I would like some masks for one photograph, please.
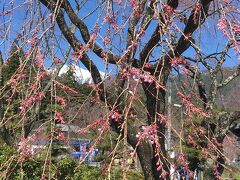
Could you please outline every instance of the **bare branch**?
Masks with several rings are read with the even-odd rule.
[[[235,74],[233,74],[227,78],[220,84],[219,83],[217,87],[218,89],[223,87],[227,85],[228,84],[237,77],[239,76],[240,72],[240,66],[238,66],[235,72],[233,73]]]
[[[232,42],[228,42],[224,50],[221,52],[221,56],[217,64],[217,65],[214,70],[216,72],[218,72],[222,66],[223,62],[224,63],[226,59],[226,57],[225,57],[229,49],[231,48]]]
[[[142,66],[144,62],[148,62],[148,58],[151,52],[155,46],[159,43],[160,39],[160,33],[159,31],[160,29],[158,25],[157,27],[149,40],[145,46],[140,53],[140,58],[139,58],[141,65]]]
[[[72,8],[71,5],[68,0],[64,0],[63,6],[68,15],[68,16],[74,25],[76,25],[81,33],[82,36],[85,43],[88,43],[90,40],[90,34],[88,28],[84,22],[78,17]],[[92,51],[101,58],[103,58],[107,57],[107,61],[112,64],[116,64],[120,57],[116,56],[109,52],[108,51],[106,55],[103,50],[103,49],[94,42],[92,46],[90,47],[94,50]]]
[[[68,42],[72,47],[74,51],[80,50],[79,49],[82,44],[81,43],[75,36],[71,31],[67,25],[65,21],[63,12],[60,9],[59,11],[56,15],[56,20],[58,25],[64,36]],[[102,80],[98,69],[91,59],[89,58],[87,54],[83,54],[83,57],[81,61],[84,65],[89,71],[90,72],[92,77],[95,84],[98,84],[102,82]],[[42,3],[43,4],[52,11],[54,10],[55,6],[54,4],[48,1],[44,0],[40,0]],[[100,88],[104,93],[104,86],[100,84]]]
[[[193,10],[184,29],[183,34],[179,40],[177,45],[174,51],[174,53],[176,56],[180,56],[184,51],[188,49],[191,44],[191,38],[190,38],[195,30],[204,22],[207,17],[207,15],[210,4],[213,0],[201,0],[202,7],[199,13],[200,13],[200,17],[199,21],[196,22],[195,17],[194,18],[195,11]]]

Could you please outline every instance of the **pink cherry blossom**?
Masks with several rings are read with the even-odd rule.
[[[63,117],[62,112],[56,112],[54,118],[55,120],[61,124],[65,124],[65,122]]]

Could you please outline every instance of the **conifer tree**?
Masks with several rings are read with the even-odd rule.
[[[12,46],[9,58],[5,61],[7,61],[6,64],[7,65],[4,65],[2,69],[3,80],[4,84],[15,74],[20,65],[21,59],[23,57],[23,53],[19,48],[16,40],[15,40]]]

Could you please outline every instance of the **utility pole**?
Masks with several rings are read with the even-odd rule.
[[[3,116],[2,118],[3,112],[3,101],[1,97],[2,93],[3,83],[3,70],[2,72],[3,66],[3,60],[1,50],[0,52],[0,121],[2,121]]]
[[[167,133],[167,137],[166,135],[167,139],[167,144],[166,142],[167,148],[165,148],[169,151],[171,147],[171,125],[172,127],[171,120],[172,116],[171,112],[172,100],[172,80],[170,76],[167,88],[168,90],[168,106],[167,110],[168,120]]]

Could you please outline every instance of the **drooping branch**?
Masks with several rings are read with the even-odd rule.
[[[156,45],[161,41],[161,34],[163,34],[162,29],[162,27],[166,25],[165,19],[161,13],[159,13],[159,24],[156,28],[151,37],[140,53],[140,58],[139,56],[140,64],[140,68],[146,62],[148,62],[148,58],[151,53]],[[167,3],[168,7],[169,5],[174,11],[178,6],[178,0],[168,0]]]
[[[144,157],[143,155],[147,153],[152,150],[149,147],[148,143],[144,143],[146,144],[136,147],[138,140],[136,136],[136,134],[138,131],[138,126],[134,127],[134,123],[128,125],[129,130],[128,131],[128,140],[129,142],[132,146],[137,148],[137,152],[140,153],[139,156],[144,173],[146,173],[146,177],[152,177],[151,165],[150,164],[152,157]],[[59,11],[56,15],[56,20],[59,27],[64,36],[75,51],[77,51],[81,44],[80,42],[70,30],[65,22],[63,13],[60,9]],[[104,86],[102,82],[101,84],[101,78],[99,72],[97,68],[86,54],[85,53],[81,61],[89,71],[90,71],[95,84],[99,84],[100,83],[99,87],[101,91],[102,90],[100,98],[103,102],[104,101],[109,99],[104,97],[105,93]],[[122,122],[120,121],[118,122],[110,119],[109,122],[111,126],[116,132],[121,133],[123,132],[122,126]],[[52,11],[53,11],[54,6],[46,1],[45,0],[41,0],[42,3]],[[110,108],[113,106],[107,102],[107,103]],[[121,109],[118,110],[121,111]]]
[[[145,46],[140,53],[140,55],[139,59],[141,64],[140,67],[143,66],[144,63],[147,62],[148,62],[148,58],[151,52],[155,46],[159,43],[160,39],[160,34],[159,29],[160,31],[159,25],[158,25],[155,30],[151,37]]]
[[[132,20],[130,22],[129,27],[127,31],[127,47],[129,47],[134,39],[136,34],[135,33],[135,28],[137,25],[141,17],[139,15],[135,15],[137,16],[134,16]],[[142,12],[143,12],[146,4],[147,0],[143,0],[143,2],[142,0],[140,5],[139,3],[139,9],[140,7],[139,11]]]
[[[199,11],[200,17],[199,21],[196,21],[195,18],[194,14],[196,13],[195,10],[193,10],[190,16],[184,29],[183,34],[178,41],[177,45],[175,46],[173,50],[171,50],[156,63],[155,66],[158,72],[161,72],[163,69],[165,72],[166,78],[167,78],[171,68],[171,59],[175,57],[178,57],[189,48],[193,40],[191,37],[195,30],[204,22],[207,17],[208,11],[210,4],[213,0],[201,0],[201,8]]]
[[[185,51],[190,47],[191,43],[189,36],[188,38],[189,33],[191,36],[195,30],[205,21],[209,6],[212,1],[213,0],[202,0],[201,2],[202,6],[199,13],[201,14],[200,19],[199,21],[195,22],[194,16],[195,10],[193,10],[184,29],[183,34],[180,38],[178,42],[176,47],[172,50],[171,50],[164,56],[160,59],[160,61],[155,64],[155,69],[158,71],[153,71],[157,76],[160,75],[161,77],[160,81],[162,85],[166,85],[167,80],[171,69],[171,59],[175,57],[178,57]],[[206,103],[207,101],[205,87],[204,89],[203,83],[199,83],[199,86],[203,101]]]
[[[205,109],[208,102],[208,99],[206,91],[206,86],[201,77],[201,72],[198,72],[200,71],[196,68],[195,67],[186,65],[185,68],[191,72],[190,76],[192,76],[190,77],[196,81],[196,84],[197,82],[199,96],[203,103],[203,106]]]
[[[183,52],[187,50],[191,44],[191,42],[190,40],[193,33],[205,20],[207,17],[208,11],[210,4],[213,0],[201,0],[201,8],[199,14],[199,18],[197,21],[195,18],[195,10],[193,10],[190,16],[184,29],[183,34],[179,40],[177,45],[174,51],[174,53],[176,56],[180,56]]]
[[[87,43],[89,42],[91,37],[87,26],[77,15],[72,8],[72,7],[68,0],[64,0],[63,5],[64,10],[65,10],[68,15],[68,16],[74,25],[78,28],[81,33],[83,39],[85,43]],[[90,48],[92,48],[93,52],[98,56],[101,58],[106,58],[107,56],[107,61],[112,64],[116,64],[116,62],[121,58],[117,56],[116,56],[109,52],[105,53],[101,47],[95,42],[94,41]]]
[[[78,51],[80,47],[82,45],[81,43],[71,31],[67,25],[67,24],[64,18],[64,15],[61,9],[59,9],[57,13],[56,14],[56,20],[59,27],[64,36],[68,42],[72,47],[74,51]],[[92,77],[95,84],[99,84],[99,87],[102,93],[102,97],[104,100],[104,95],[103,93],[105,92],[103,84],[101,83],[102,81],[99,71],[97,67],[93,62],[88,56],[85,52],[82,57],[81,61],[91,74]],[[56,7],[54,3],[49,1],[44,0],[40,0],[40,2],[46,6],[47,8],[53,12],[54,12]],[[59,8],[61,7],[57,7]]]

